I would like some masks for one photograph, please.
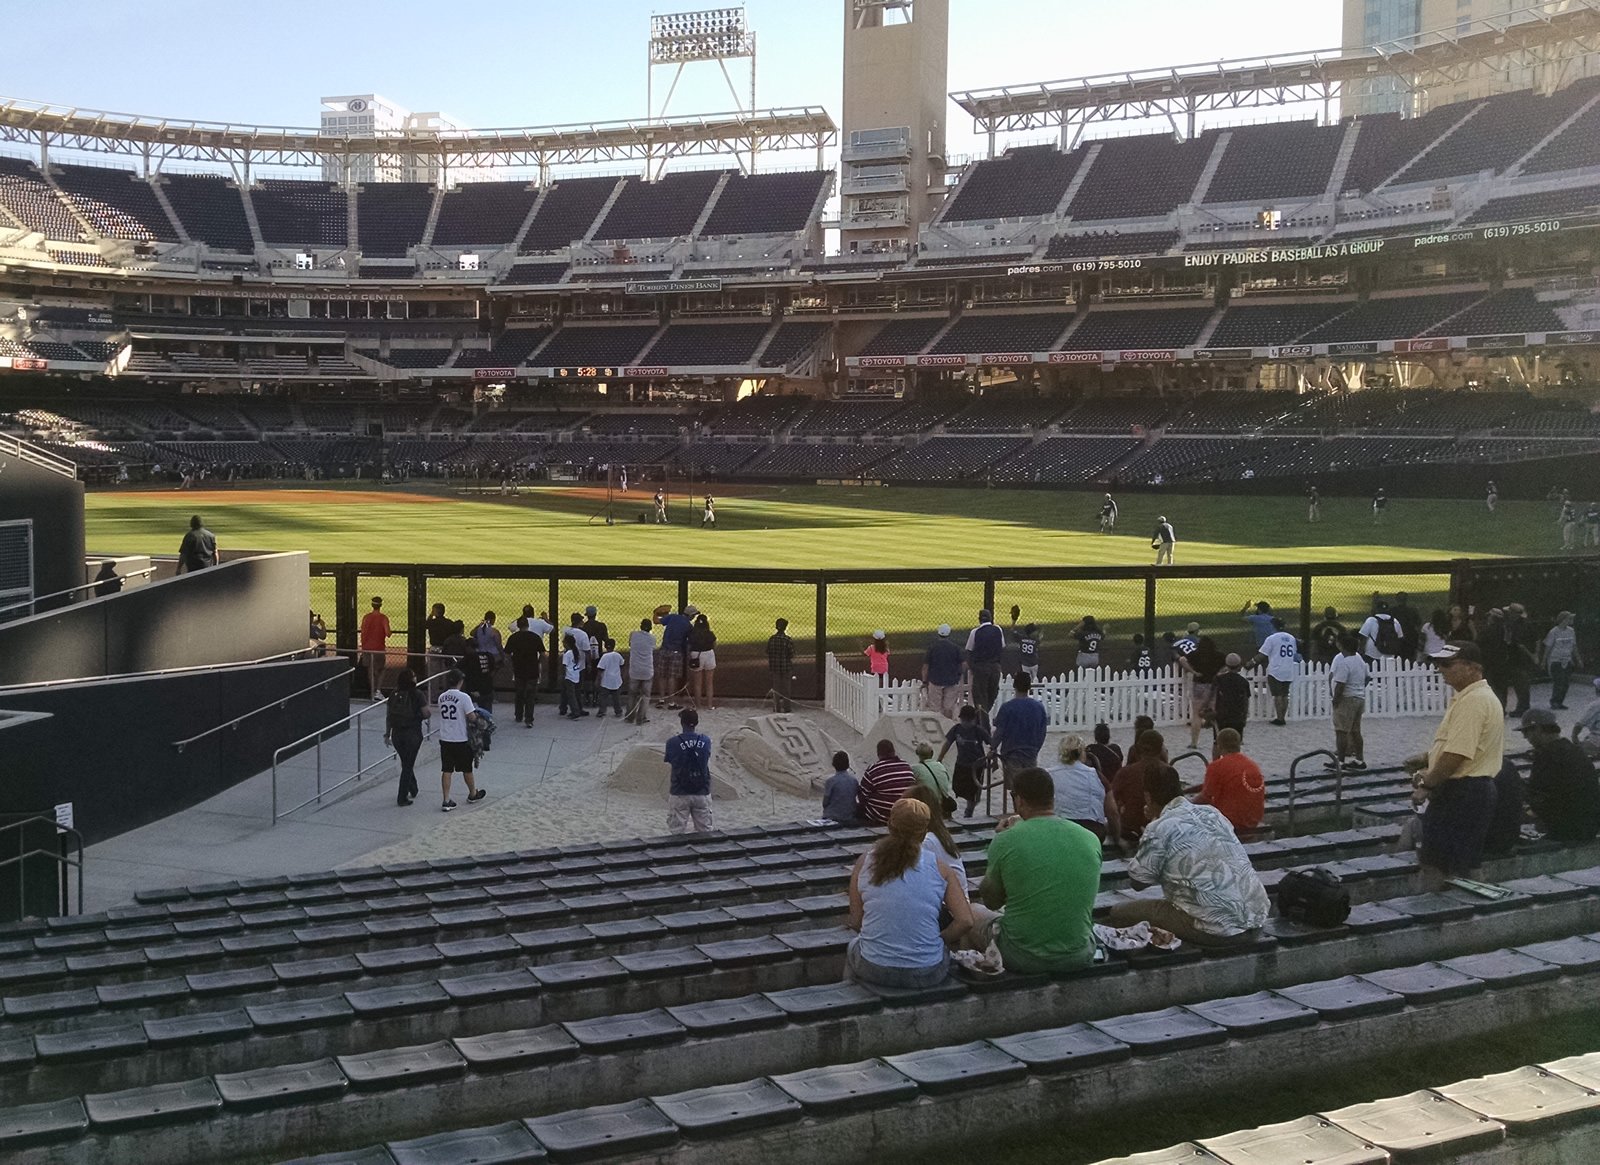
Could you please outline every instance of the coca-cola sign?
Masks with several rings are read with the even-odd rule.
[[[1416,353],[1444,351],[1448,349],[1449,343],[1448,339],[1444,337],[1432,337],[1428,338],[1405,340],[1396,340],[1393,350],[1398,353]]]

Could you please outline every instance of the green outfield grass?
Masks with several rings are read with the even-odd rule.
[[[270,489],[96,493],[87,498],[88,545],[97,552],[174,553],[190,514],[199,512],[225,548],[308,551],[315,562],[834,568],[1142,565],[1151,562],[1150,534],[1159,513],[1171,519],[1178,534],[1177,563],[1299,564],[1559,553],[1554,509],[1542,502],[1507,502],[1492,516],[1477,501],[1397,499],[1380,526],[1363,499],[1327,498],[1321,523],[1309,524],[1299,497],[1125,495],[1117,535],[1098,534],[1098,493],[993,490],[726,486],[718,489],[718,529],[700,530],[698,508],[677,499],[669,526],[635,524],[650,499],[637,491],[615,507],[615,526],[603,524],[603,497],[593,488],[545,487],[510,498],[467,498],[446,490]],[[829,648],[852,655],[875,627],[889,631],[891,645],[918,649],[939,621],[970,627],[982,593],[974,583],[835,585],[829,588]],[[1134,580],[1085,583],[1001,582],[995,597],[1002,623],[1013,602],[1045,629],[1045,672],[1068,627],[1090,612],[1108,625],[1115,664],[1142,623],[1144,584]],[[808,586],[694,583],[690,598],[713,617],[729,662],[755,662],[773,619],[784,615],[802,642],[815,634],[815,592]],[[1221,639],[1239,636],[1238,607],[1261,598],[1293,615],[1300,605],[1298,578],[1165,582],[1157,591],[1158,625],[1166,630],[1196,619]],[[1364,613],[1373,591],[1408,590],[1424,615],[1443,600],[1447,577],[1370,575],[1316,581],[1312,604]],[[444,602],[470,625],[491,606],[506,620],[526,602],[548,606],[543,583],[442,580],[430,584],[428,600]],[[570,610],[593,601],[618,632],[676,592],[668,582],[583,582],[563,585],[560,605]],[[401,579],[363,579],[362,592],[383,594],[398,626],[405,612]],[[332,580],[313,580],[313,605],[332,616]],[[913,655],[896,660],[896,674],[910,674]]]

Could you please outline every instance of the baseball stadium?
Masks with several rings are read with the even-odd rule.
[[[804,40],[762,5],[658,14],[629,1],[611,34],[645,51],[645,77],[600,60],[572,107],[611,110],[604,87],[639,81],[645,117],[536,125],[510,100],[491,130],[366,93],[322,97],[314,126],[221,120],[207,107],[123,113],[0,96],[0,1111],[0,1153],[18,1165],[591,1162],[1015,1161],[1080,1165],[1596,1162],[1600,1152],[1600,419],[1600,0],[1315,0],[1341,44],[1181,63],[1106,51],[1131,69],[1038,82],[978,53],[965,0],[833,0]],[[843,93],[820,81],[799,106],[758,104],[757,61],[833,52]],[[527,8],[495,19],[532,39],[603,18]],[[129,39],[153,64],[169,16]],[[456,100],[449,71],[421,71],[432,100]],[[1105,18],[1131,44],[1136,10]]]

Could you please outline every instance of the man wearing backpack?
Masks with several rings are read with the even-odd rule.
[[[1362,654],[1373,664],[1385,659],[1398,657],[1403,644],[1403,635],[1397,619],[1390,613],[1387,601],[1381,599],[1376,601],[1373,613],[1363,623],[1359,632],[1362,639]]]

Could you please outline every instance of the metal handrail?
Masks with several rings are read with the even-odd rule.
[[[76,842],[78,857],[73,859],[64,854],[45,849],[33,849],[0,861],[0,869],[23,862],[30,857],[48,857],[62,867],[71,867],[77,870],[78,876],[77,913],[82,915],[84,904],[84,841],[81,833],[72,827],[62,825],[52,816],[37,814],[20,821],[12,822],[0,827],[0,835],[14,829],[18,830],[37,822],[47,823],[57,831],[57,836],[68,835]],[[19,874],[19,899],[25,903],[27,897],[23,891],[25,886],[27,865],[22,865]]]
[[[3,690],[7,692],[36,690],[64,684],[131,679],[180,674],[224,668],[252,666],[281,661],[316,652],[319,648],[309,646],[258,659],[150,670],[101,676],[80,676],[4,686]],[[333,654],[335,649],[327,648],[325,654]]]
[[[181,754],[187,745],[194,743],[227,728],[233,727],[263,712],[276,708],[282,708],[290,700],[325,687],[352,674],[356,669],[352,667],[342,672],[329,676],[314,684],[277,698],[261,706],[194,736],[183,740],[172,742],[172,746]]]
[[[76,479],[78,466],[70,460],[51,453],[31,443],[9,434],[0,433],[0,450],[28,462],[35,464],[64,476]]]
[[[1298,766],[1304,761],[1317,757],[1325,757],[1338,762],[1342,759],[1329,749],[1319,748],[1297,756],[1291,762],[1289,774],[1289,800],[1287,816],[1287,826],[1292,836],[1295,826],[1295,808]],[[1341,765],[1333,770],[1336,779],[1335,794],[1335,814],[1341,812],[1344,771]]]
[[[69,588],[0,607],[0,614],[20,607],[31,606],[47,600],[67,595],[75,594],[79,591],[90,589],[103,585],[110,580],[98,580]],[[157,568],[153,566],[116,576],[117,581],[137,577],[155,572]]]

